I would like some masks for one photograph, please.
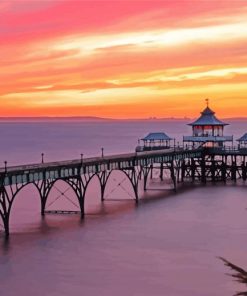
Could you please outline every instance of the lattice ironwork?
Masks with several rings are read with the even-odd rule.
[[[158,165],[158,178],[162,179],[170,177],[176,190],[178,181],[188,177],[193,179],[200,178],[204,175],[206,179],[213,175],[208,166],[207,161],[212,161],[209,156],[206,162],[202,156],[202,150],[193,150],[195,151],[181,150],[176,150],[164,152],[153,152],[139,155],[135,153],[98,158],[86,159],[75,161],[52,163],[46,166],[45,164],[30,166],[22,166],[10,169],[0,169],[0,216],[2,220],[6,236],[9,236],[9,220],[12,206],[17,194],[29,184],[33,184],[39,193],[41,206],[41,215],[45,215],[46,207],[51,206],[46,202],[53,187],[59,193],[52,202],[56,202],[59,198],[64,197],[78,207],[83,218],[85,214],[84,204],[86,191],[91,181],[94,177],[98,179],[101,191],[100,196],[102,202],[108,196],[105,196],[106,187],[113,171],[120,171],[126,176],[117,183],[117,187],[119,187],[138,203],[139,199],[139,188],[140,180],[143,180],[145,191],[147,184],[147,180],[154,177],[154,172]],[[231,166],[227,164],[224,173],[217,163],[215,173],[216,178],[224,175],[227,178],[241,177],[246,179],[247,173],[245,158],[242,162],[240,167],[236,158],[236,169],[232,161]],[[71,199],[68,193],[68,189],[62,190],[55,184],[59,181],[64,181],[72,189],[78,199],[78,204]],[[133,193],[129,192],[124,186],[127,180],[132,185]],[[110,193],[114,193],[114,188]],[[225,163],[229,162],[228,158]]]

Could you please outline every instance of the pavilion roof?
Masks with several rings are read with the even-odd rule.
[[[215,115],[215,112],[213,111],[207,106],[201,113],[201,116],[195,121],[189,124],[190,126],[194,126],[198,125],[203,126],[209,125],[218,126],[224,126],[229,124],[225,123],[217,118]]]
[[[240,142],[243,141],[247,141],[247,134],[246,132],[243,136],[238,139],[236,140]]]
[[[158,140],[164,141],[168,141],[173,139],[169,137],[166,133],[160,132],[156,132],[154,133],[150,133],[145,137],[140,140],[147,141],[160,141]]]

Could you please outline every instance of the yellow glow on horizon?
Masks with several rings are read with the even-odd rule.
[[[142,101],[141,94],[147,93],[148,89],[144,87],[128,88],[123,88],[119,88],[99,89],[88,92],[83,92],[79,90],[71,90],[49,91],[42,91],[23,93],[17,93],[5,95],[0,97],[0,98],[9,100],[13,101],[24,100],[28,101],[28,104],[33,107],[52,106],[96,106],[101,104],[106,105],[113,104],[117,102],[121,104],[128,104],[134,102]]]
[[[247,87],[246,83],[231,84],[227,83],[225,84],[220,84],[220,86],[216,84],[202,86],[198,89],[196,86],[167,88],[163,87],[155,88],[151,87],[119,88],[112,88],[100,90],[95,90],[83,93],[83,92],[77,90],[49,91],[45,90],[41,92],[18,93],[2,96],[1,99],[7,99],[11,105],[21,100],[25,99],[30,107],[53,107],[57,106],[61,107],[83,106],[94,106],[101,105],[105,106],[119,104],[120,106],[128,104],[139,105],[143,102],[144,104],[149,103],[150,99],[155,98],[155,102],[158,104],[162,102],[165,106],[168,101],[173,98],[180,98],[179,101],[189,96],[205,97],[210,96],[208,97],[217,96],[218,97],[223,95],[222,90],[224,88],[224,94],[228,93],[236,96],[236,101],[238,95],[241,100],[241,94],[247,91]]]

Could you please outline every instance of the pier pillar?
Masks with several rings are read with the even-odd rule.
[[[177,172],[176,176],[177,182],[178,184],[180,182],[181,168],[181,162],[180,160],[177,164],[177,168],[176,172]]]
[[[8,238],[9,236],[10,231],[9,228],[9,221],[10,213],[14,197],[12,196],[8,196],[8,194],[3,184],[0,189],[0,215],[2,219],[4,229],[5,237]]]
[[[103,202],[104,200],[105,190],[107,182],[111,173],[112,172],[104,171],[102,173],[98,173],[97,175],[100,183],[101,195],[101,201]]]
[[[184,182],[186,167],[185,160],[183,160],[181,166],[181,181]]]
[[[215,180],[216,168],[215,159],[214,155],[212,156],[211,157],[211,176],[212,182],[215,182],[216,178]]]
[[[147,189],[147,183],[149,171],[151,170],[151,167],[143,167],[143,183],[144,187],[143,188],[145,192]]]
[[[34,186],[35,184],[38,190],[40,195],[41,209],[41,215],[43,216],[45,215],[45,211],[47,199],[50,191],[53,185],[53,182],[48,180],[46,180],[45,172],[43,172],[43,180],[36,183],[34,181]]]
[[[222,160],[221,171],[222,180],[225,184],[226,183],[227,175],[226,177],[227,173],[227,165],[224,160],[223,162]]]
[[[41,197],[41,216],[45,216],[45,211],[46,201],[45,203]]]
[[[231,179],[232,181],[236,181],[237,179],[237,168],[236,163],[237,162],[233,161],[231,167]]]
[[[164,167],[162,162],[160,165],[160,180],[163,181],[163,173]]]
[[[79,201],[81,215],[81,219],[84,219],[85,215],[85,194],[83,193],[80,198]]]
[[[150,167],[151,171],[150,179],[153,179],[153,165],[152,163]]]
[[[191,172],[192,182],[196,181],[195,180],[195,174],[196,168],[195,161],[192,157],[191,162]]]
[[[174,161],[172,161],[171,164],[170,168],[172,181],[173,181],[174,189],[175,193],[177,190],[177,183],[175,170]]]
[[[136,186],[134,187],[135,199],[135,203],[138,204],[139,202],[138,188],[138,186]]]
[[[8,218],[3,221],[4,223],[5,238],[8,238],[10,233],[9,228],[9,218]]]
[[[245,182],[247,178],[247,163],[244,161],[243,160],[242,167],[242,178]]]
[[[205,157],[203,154],[201,162],[201,182],[205,184],[206,182],[206,166]]]

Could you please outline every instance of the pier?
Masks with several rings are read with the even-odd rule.
[[[237,181],[237,179],[247,180],[247,148],[207,148],[187,149],[179,147],[174,147],[169,149],[161,150],[105,156],[56,162],[52,162],[27,165],[0,168],[0,214],[4,227],[6,237],[10,235],[9,222],[11,213],[11,209],[15,199],[20,191],[29,184],[33,184],[39,193],[40,199],[40,209],[41,215],[45,215],[46,211],[46,203],[50,192],[57,181],[61,180],[67,183],[73,190],[77,198],[80,211],[54,211],[53,213],[69,213],[79,214],[83,220],[85,213],[84,206],[85,200],[85,196],[88,186],[92,179],[96,176],[99,182],[101,191],[100,198],[103,203],[106,185],[113,171],[120,171],[125,174],[131,185],[135,197],[134,202],[138,203],[139,199],[139,188],[141,183],[145,191],[147,188],[147,183],[148,179],[153,177],[153,169],[159,169],[159,177],[162,181],[168,175],[176,192],[178,183],[182,184],[187,181],[204,183],[209,182],[225,182],[228,180]],[[163,174],[166,170],[170,174]],[[46,213],[52,213],[51,210]]]
[[[41,215],[45,215],[46,203],[50,192],[56,182],[61,180],[67,183],[73,190],[78,200],[81,218],[84,218],[85,212],[84,208],[85,194],[90,181],[96,176],[100,184],[101,194],[100,199],[104,202],[104,197],[106,185],[113,171],[122,171],[126,176],[132,186],[135,198],[137,204],[139,199],[138,189],[140,181],[142,178],[145,191],[148,178],[151,175],[154,168],[159,168],[160,172],[160,178],[163,179],[164,171],[169,170],[175,191],[177,187],[177,182],[183,177],[181,175],[183,164],[190,159],[200,159],[202,156],[202,149],[189,150],[185,150],[181,148],[170,148],[172,149],[145,152],[114,155],[72,160],[66,161],[35,164],[0,168],[0,214],[4,227],[5,235],[8,236],[10,232],[9,224],[11,209],[15,199],[20,191],[29,184],[33,184],[39,193],[41,209]]]

